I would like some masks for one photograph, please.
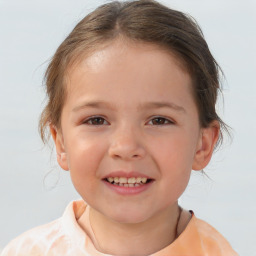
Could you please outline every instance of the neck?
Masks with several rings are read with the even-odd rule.
[[[90,208],[90,220],[92,229],[94,234],[92,234],[93,238],[92,240],[97,250],[106,254],[127,256],[131,255],[142,256],[151,254],[160,250],[172,243],[176,239],[177,233],[177,227],[180,211],[177,203],[169,207],[160,213],[141,223],[118,223],[108,218],[92,208]]]

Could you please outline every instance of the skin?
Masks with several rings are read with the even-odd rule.
[[[207,165],[210,159],[219,134],[219,125],[217,121],[212,123],[206,128],[200,128],[197,108],[192,95],[192,87],[190,75],[186,71],[175,56],[152,44],[140,43],[133,44],[127,41],[117,40],[104,48],[93,53],[74,66],[70,68],[67,87],[67,98],[62,111],[60,130],[51,125],[52,136],[55,142],[59,165],[65,170],[69,170],[75,188],[82,197],[91,207],[90,218],[98,244],[96,248],[105,253],[116,255],[147,255],[155,252],[172,243],[175,238],[178,215],[178,199],[184,191],[189,181],[191,170],[201,170]],[[118,169],[127,172],[136,171],[148,176],[154,180],[147,190],[135,195],[120,195],[108,187],[102,179]],[[145,106],[150,102],[169,103],[172,107]],[[89,102],[105,102],[105,104],[92,107],[85,106]],[[84,222],[82,215],[78,222],[83,229]],[[90,119],[96,116],[100,119]]]

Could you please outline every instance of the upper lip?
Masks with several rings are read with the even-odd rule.
[[[148,179],[152,179],[152,178],[142,173],[135,171],[131,171],[129,172],[121,170],[117,170],[119,171],[114,171],[109,173],[102,178],[105,179],[111,177],[121,177],[130,178],[135,177],[135,178],[139,177],[143,178],[144,177]]]

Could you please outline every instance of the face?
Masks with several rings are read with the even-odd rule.
[[[163,211],[168,207],[175,204],[187,186],[192,169],[198,169],[206,165],[201,152],[205,150],[204,133],[199,124],[198,112],[192,94],[192,86],[190,76],[181,66],[175,57],[156,46],[142,43],[133,44],[116,41],[102,50],[97,51],[69,70],[69,76],[67,88],[67,98],[63,108],[61,119],[61,129],[57,131],[52,130],[58,154],[58,160],[62,168],[70,171],[72,181],[77,191],[88,204],[103,215],[119,222],[134,223],[142,222]]]

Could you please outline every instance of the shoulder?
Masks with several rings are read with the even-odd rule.
[[[77,218],[82,214],[86,207],[86,203],[82,200],[78,200],[69,203],[64,212],[62,217],[47,224],[42,225],[34,228],[22,234],[13,240],[6,246],[1,255],[2,256],[28,256],[63,255],[85,255],[80,253],[82,251],[87,238],[86,234],[82,230],[77,222]]]
[[[61,218],[51,222],[34,228],[20,235],[14,239],[6,246],[1,255],[2,256],[12,256],[17,255],[21,256],[37,255],[35,256],[45,255],[45,251],[49,248],[50,244],[52,244],[59,239],[62,235],[61,222]]]
[[[237,256],[238,254],[234,251],[229,243],[224,237],[223,235],[219,233],[216,229],[206,222],[193,216],[192,219],[191,219],[198,235],[200,242],[202,246],[202,250],[206,250],[204,251],[209,252],[213,253],[209,255],[218,255],[233,256]]]
[[[206,255],[209,256],[239,256],[232,248],[228,241],[214,228],[206,222],[202,220],[197,218],[192,211],[183,210],[180,219],[180,225],[177,227],[178,235],[177,239],[166,249],[169,255],[179,255],[202,256]]]

